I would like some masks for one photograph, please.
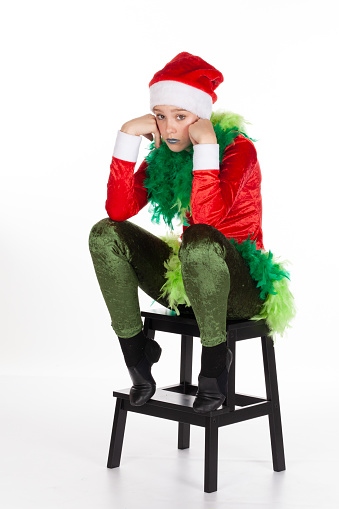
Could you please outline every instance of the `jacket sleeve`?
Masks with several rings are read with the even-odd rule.
[[[147,191],[143,184],[146,177],[147,162],[144,160],[135,174],[134,171],[141,141],[141,137],[127,134],[119,131],[117,135],[112,161],[110,167],[110,172],[107,189],[106,211],[111,220],[124,221],[137,214],[147,203]]]
[[[256,150],[252,142],[240,134],[234,141],[234,143],[226,148],[224,152],[222,162],[219,169],[219,144],[207,145],[198,145],[194,146],[193,166],[193,179],[191,201],[191,211],[194,223],[203,223],[216,227],[229,213],[238,195],[250,176],[253,169],[257,161],[257,155]]]

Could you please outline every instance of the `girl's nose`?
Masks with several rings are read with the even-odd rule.
[[[166,130],[168,134],[170,134],[176,132],[176,130],[175,123],[172,121],[167,121]]]

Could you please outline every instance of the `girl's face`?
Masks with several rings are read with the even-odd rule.
[[[199,117],[192,113],[184,109],[179,108],[175,106],[164,105],[154,106],[153,111],[156,117],[156,120],[161,136],[172,152],[179,152],[190,147],[192,143],[189,136],[189,126],[197,121]]]

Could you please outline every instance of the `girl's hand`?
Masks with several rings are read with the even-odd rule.
[[[217,144],[217,139],[211,121],[207,119],[201,119],[197,120],[197,121],[189,126],[189,136],[193,145],[200,144]]]
[[[131,120],[127,122],[121,127],[121,131],[125,133],[134,135],[138,136],[141,135],[145,136],[148,140],[153,141],[152,132],[154,135],[155,143],[155,147],[158,148],[160,147],[161,141],[160,142],[161,137],[156,121],[156,117],[150,113],[145,115]]]

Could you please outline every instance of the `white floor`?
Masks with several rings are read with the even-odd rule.
[[[219,456],[218,491],[211,494],[203,493],[204,434],[201,428],[192,427],[190,449],[183,451],[177,449],[177,423],[134,414],[128,415],[122,459],[120,468],[109,470],[106,465],[114,407],[111,383],[108,379],[93,379],[7,376],[1,378],[0,495],[1,509],[81,509],[98,508],[102,509],[217,508],[339,508],[338,484],[337,410],[332,406],[318,406],[311,409],[299,406],[298,399],[284,404],[283,424],[287,471],[279,473],[273,471],[271,458],[267,417],[223,428],[219,432]]]

